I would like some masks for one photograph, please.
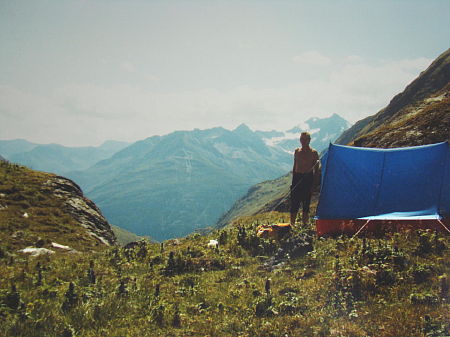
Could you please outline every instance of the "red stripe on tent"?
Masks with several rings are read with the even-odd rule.
[[[393,232],[403,230],[431,229],[443,232],[447,232],[445,227],[450,228],[450,218],[440,220],[442,224],[437,219],[422,219],[400,220],[370,220],[368,224],[362,229],[361,234],[366,232],[375,233]],[[324,219],[318,219],[316,222],[316,228],[318,236],[331,235],[347,234],[351,235],[356,233],[360,228],[366,224],[367,219],[330,219],[332,220]]]

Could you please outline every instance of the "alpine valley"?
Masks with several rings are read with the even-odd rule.
[[[22,140],[0,141],[0,153],[8,160],[39,170],[55,173],[70,178],[80,185],[85,194],[98,205],[109,222],[139,235],[149,235],[157,241],[186,235],[197,229],[211,226],[254,184],[279,177],[291,169],[293,149],[299,146],[299,132],[306,130],[312,133],[312,145],[320,151],[351,125],[335,113],[327,118],[312,118],[286,131],[253,131],[244,123],[232,131],[219,127],[203,130],[177,131],[161,136],[154,136],[131,144],[109,141],[98,147],[71,148],[55,144],[39,145]]]

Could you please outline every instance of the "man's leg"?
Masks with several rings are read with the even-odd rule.
[[[309,219],[310,205],[312,193],[313,175],[309,174],[305,180],[305,185],[304,194],[302,202],[302,221],[303,225],[308,225],[309,223]]]
[[[300,199],[298,181],[299,183],[299,176],[298,174],[294,174],[293,176],[291,185],[290,190],[290,199],[291,203],[290,208],[290,225],[294,227],[297,216],[298,211],[300,207]]]
[[[291,210],[290,219],[290,225],[293,226],[295,225],[295,221],[297,216],[297,212],[292,212]]]
[[[308,225],[309,223],[309,211],[303,211],[302,216],[302,221],[303,225]]]

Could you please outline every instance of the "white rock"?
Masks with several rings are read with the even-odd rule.
[[[89,233],[91,236],[96,238],[106,245],[110,246],[111,244],[104,238],[92,232],[89,232]]]
[[[371,269],[367,266],[365,266],[362,268],[362,272],[363,271],[368,274],[373,274],[374,276],[377,272],[376,271]]]
[[[52,247],[65,250],[74,250],[71,247],[60,244],[53,242],[51,244]]]
[[[55,252],[51,250],[44,248],[27,247],[18,251],[26,254],[30,254],[32,256],[37,256],[47,254],[54,254]]]
[[[208,244],[206,245],[209,247],[213,248],[217,248],[219,244],[217,240],[210,240]]]

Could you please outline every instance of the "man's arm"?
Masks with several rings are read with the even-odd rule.
[[[312,192],[316,186],[320,186],[321,180],[321,164],[318,153],[315,150],[314,155],[314,165],[315,165],[313,169],[314,182],[312,188]]]
[[[295,170],[297,157],[296,154],[298,150],[298,148],[296,148],[294,154],[294,163],[293,165],[292,174],[294,174]]]
[[[321,164],[318,153],[317,151],[314,151],[314,170],[316,174],[320,174],[321,170]]]

